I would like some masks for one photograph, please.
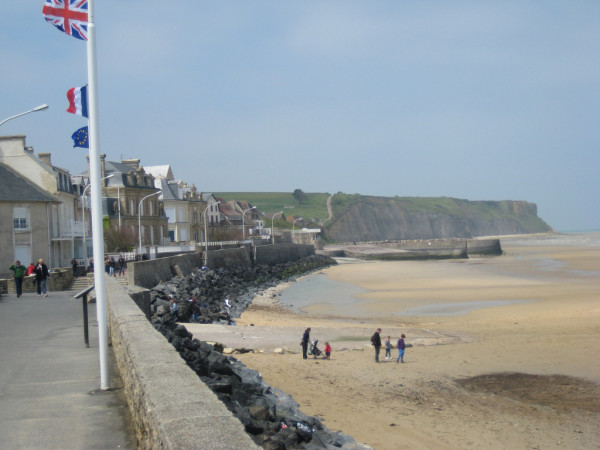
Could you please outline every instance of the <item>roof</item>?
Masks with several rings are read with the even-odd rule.
[[[159,165],[157,166],[144,166],[143,168],[145,172],[152,175],[156,178],[165,178],[168,180],[173,180],[174,178],[170,165]]]
[[[160,196],[163,200],[181,200],[179,197],[179,191],[177,183],[170,182],[164,178],[155,178],[154,183],[155,187],[163,192]]]
[[[23,202],[52,202],[59,203],[58,200],[49,193],[41,189],[21,176],[14,172],[7,166],[0,163],[0,201]]]

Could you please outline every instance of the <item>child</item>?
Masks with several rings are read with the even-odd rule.
[[[405,340],[405,334],[402,334],[400,338],[397,343],[398,353],[397,364],[400,360],[403,364],[403,360],[405,349],[405,343],[404,338]]]
[[[385,338],[384,345],[385,343],[385,359],[391,359],[391,351],[392,347],[390,339],[390,335]]]
[[[331,351],[331,347],[329,343],[330,342],[325,342],[325,351],[326,359],[328,360],[330,359]]]

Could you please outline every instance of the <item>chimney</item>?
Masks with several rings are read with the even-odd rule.
[[[51,157],[51,153],[40,153],[39,152],[38,157],[43,163],[47,165],[51,168],[52,166]]]
[[[100,157],[100,169],[101,173],[100,175],[101,179],[105,177],[106,175],[105,166],[106,154],[101,154]]]
[[[140,159],[127,159],[120,161],[124,164],[130,167],[134,170],[138,170],[139,168]]]

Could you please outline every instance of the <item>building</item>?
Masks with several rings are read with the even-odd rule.
[[[22,135],[0,137],[0,162],[6,165],[10,170],[42,191],[51,195],[55,201],[51,204],[49,213],[46,219],[47,234],[49,239],[48,245],[49,249],[43,253],[48,255],[45,260],[50,267],[68,267],[72,258],[76,255],[76,249],[82,245],[82,226],[76,219],[77,196],[73,188],[69,171],[52,165],[51,153],[39,153],[36,157],[33,148],[25,146],[26,137]]]
[[[140,159],[130,159],[119,162],[107,161],[105,155],[100,155],[100,167],[103,196],[102,204],[104,217],[112,229],[128,233],[135,241],[135,249],[139,248],[141,239],[141,246],[169,245],[168,225],[163,205],[158,198],[161,191],[155,188],[153,175],[146,173],[140,165]],[[81,192],[83,187],[89,182],[89,157],[88,160],[88,171],[76,177],[77,181],[77,192]],[[107,248],[109,252],[115,250]]]
[[[8,278],[13,275],[7,268],[18,259],[24,266],[41,258],[47,261],[51,260],[50,252],[51,230],[49,225],[53,207],[59,203],[51,194],[42,190],[4,164],[0,163],[0,231],[0,245],[2,249],[0,253],[0,273]]]
[[[168,219],[169,236],[172,243],[183,244],[195,244],[204,241],[205,230],[208,231],[208,227],[218,227],[220,216],[218,206],[218,202],[212,194],[198,192],[194,185],[190,186],[186,182],[174,179],[173,173],[169,165],[143,167],[145,171],[154,176],[155,187],[162,190],[160,198],[164,204],[165,213]]]

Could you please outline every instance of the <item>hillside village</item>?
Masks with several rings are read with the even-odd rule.
[[[176,178],[170,165],[143,166],[140,159],[110,161],[100,155],[105,250],[108,254],[126,253],[129,259],[156,257],[157,252],[191,251],[222,242],[245,241],[258,244],[312,240],[274,227],[274,219],[283,220],[298,227],[303,223],[301,218],[277,212],[265,212],[243,199],[225,200]],[[0,244],[2,248],[0,266],[7,268],[17,259],[26,264],[42,257],[50,267],[68,267],[75,257],[81,266],[90,267],[92,255],[92,241],[89,166],[79,174],[72,174],[66,169],[53,165],[50,153],[35,153],[34,148],[26,146],[26,136],[0,136],[0,216],[1,225]]]

